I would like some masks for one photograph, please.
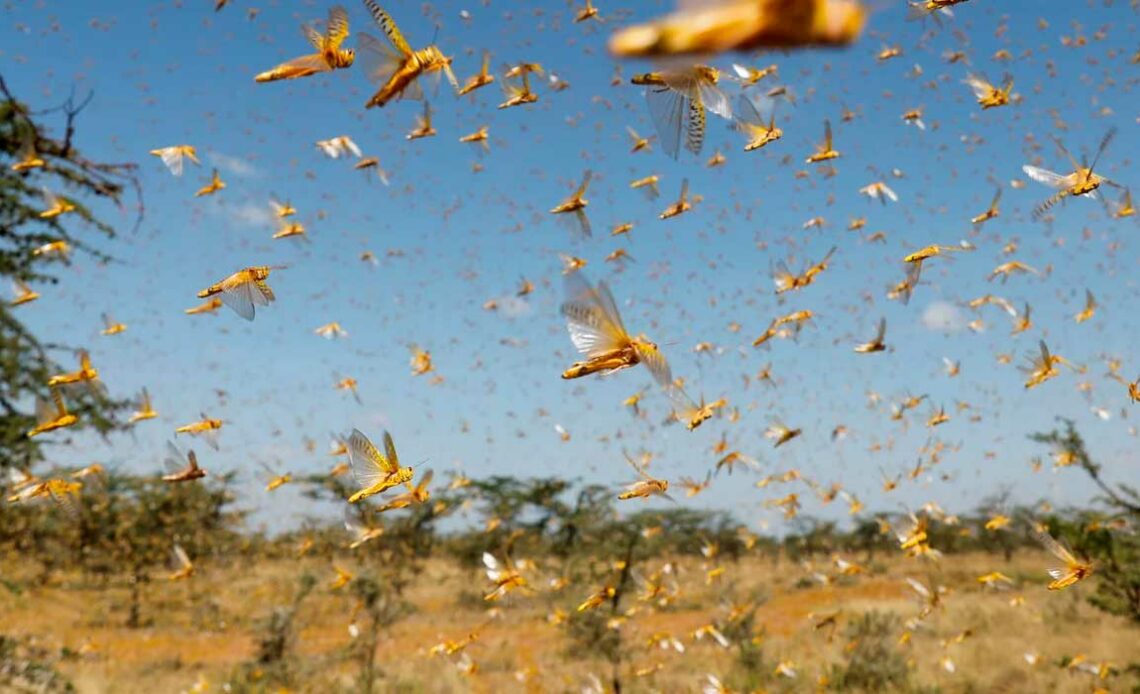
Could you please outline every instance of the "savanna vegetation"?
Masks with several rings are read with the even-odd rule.
[[[273,537],[249,529],[228,475],[183,484],[109,471],[87,480],[74,514],[52,504],[2,506],[0,545],[4,552],[5,680],[10,687],[50,691],[116,689],[145,674],[176,689],[225,682],[232,691],[277,689],[381,691],[521,688],[685,691],[708,685],[710,673],[731,690],[831,688],[846,691],[986,690],[998,686],[1026,692],[1045,684],[1059,691],[1136,687],[1140,676],[1132,644],[1140,631],[1133,491],[1104,480],[1100,510],[1020,507],[998,498],[958,517],[932,507],[920,511],[934,555],[908,557],[898,548],[913,520],[905,514],[858,514],[843,524],[797,516],[783,537],[759,536],[729,514],[680,507],[646,510],[617,501],[613,489],[561,479],[454,478],[420,505],[355,518],[356,527],[383,528],[382,534],[357,546],[341,524],[316,523]],[[1047,591],[1047,569],[1058,564],[1034,539],[1035,523],[1042,523],[1096,565],[1094,576],[1065,591]],[[1078,432],[1068,423],[1036,438],[1092,475],[1100,473]],[[482,559],[484,551],[517,570],[525,582],[495,601]],[[345,474],[293,480],[314,497],[337,501],[351,492]],[[192,559],[193,573],[183,578],[170,557],[175,543]],[[1008,522],[993,528],[999,506]],[[911,587],[908,578],[927,588],[926,596]]]

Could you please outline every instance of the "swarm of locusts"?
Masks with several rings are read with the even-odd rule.
[[[186,493],[213,483],[227,454],[262,463],[264,492],[285,496],[306,485],[335,494],[340,553],[359,558],[403,532],[386,519],[474,512],[450,507],[448,493],[481,484],[457,472],[445,490],[434,472],[400,461],[391,428],[409,450],[441,455],[440,416],[361,365],[325,367],[335,358],[408,359],[384,379],[404,379],[443,399],[464,436],[482,419],[516,418],[525,406],[545,422],[541,450],[572,450],[583,439],[608,454],[574,461],[607,477],[602,494],[617,510],[646,519],[624,559],[598,555],[581,561],[590,584],[527,554],[524,530],[505,520],[511,504],[490,505],[471,575],[479,575],[475,601],[488,609],[478,628],[419,649],[425,657],[448,659],[464,677],[479,677],[479,633],[515,631],[518,602],[568,595],[577,609],[553,607],[544,621],[553,628],[585,629],[600,619],[598,643],[637,637],[644,663],[614,647],[614,670],[651,682],[688,648],[756,653],[766,633],[752,622],[757,600],[737,602],[733,558],[758,544],[746,528],[694,543],[698,564],[633,568],[636,547],[671,529],[695,503],[753,493],[749,514],[795,524],[817,504],[824,514],[866,520],[867,493],[894,494],[902,514],[859,524],[868,546],[890,546],[907,576],[881,577],[852,553],[803,551],[801,589],[826,592],[830,611],[805,614],[813,633],[831,645],[853,584],[872,580],[917,602],[893,637],[909,671],[918,667],[914,639],[940,637],[939,671],[958,673],[952,653],[972,632],[946,633],[939,616],[960,597],[939,581],[955,537],[1005,542],[1016,527],[1058,562],[1035,569],[1039,601],[1056,591],[1084,591],[1118,569],[1084,553],[1109,538],[1140,531],[1116,517],[1067,533],[1050,524],[1051,506],[1018,517],[1000,494],[978,527],[966,528],[934,500],[939,484],[967,474],[950,463],[985,434],[1010,439],[992,406],[999,393],[1027,412],[1071,398],[1101,423],[1120,423],[1135,438],[1140,368],[1109,352],[1136,347],[1113,343],[1110,322],[1137,327],[1097,286],[1071,285],[1075,274],[1134,288],[1135,247],[1106,225],[1136,217],[1126,178],[1127,149],[1112,149],[1118,128],[1066,122],[1050,109],[1055,132],[1026,132],[1027,105],[1048,91],[1020,72],[1032,56],[1002,44],[1007,17],[993,30],[1002,46],[991,56],[976,55],[955,16],[973,13],[975,0],[904,0],[906,36],[859,42],[877,10],[857,0],[713,0],[649,18],[588,0],[565,9],[532,8],[544,32],[565,31],[562,19],[599,40],[582,62],[617,61],[590,104],[607,112],[607,124],[589,130],[559,96],[587,81],[533,35],[523,37],[529,54],[496,56],[484,45],[455,46],[453,18],[433,8],[361,0],[369,35],[341,4],[300,28],[307,43],[275,36],[283,53],[241,86],[258,98],[302,99],[316,85],[352,96],[355,120],[385,123],[383,137],[366,137],[331,112],[299,137],[296,149],[374,192],[359,207],[408,225],[398,204],[448,220],[469,205],[498,206],[514,226],[499,238],[477,229],[500,265],[457,272],[465,282],[495,276],[501,287],[479,297],[472,315],[412,310],[407,321],[346,319],[369,276],[382,277],[384,300],[404,306],[414,286],[432,292],[452,270],[390,237],[345,227],[356,246],[336,254],[334,278],[309,261],[344,199],[342,191],[321,191],[323,210],[266,190],[254,205],[233,201],[257,176],[208,147],[172,143],[139,153],[169,183],[200,175],[191,205],[272,226],[257,242],[241,238],[243,253],[294,252],[288,265],[235,256],[204,271],[188,255],[179,285],[187,302],[165,317],[197,326],[217,320],[224,344],[199,344],[211,368],[240,359],[247,381],[177,415],[156,384],[136,385],[119,426],[166,431],[164,455],[150,473],[159,488]],[[350,414],[334,426],[327,475],[306,476],[281,461],[267,465],[242,439],[265,396],[257,374],[281,363],[307,377]],[[20,441],[66,446],[106,396],[117,360],[99,350],[78,349],[41,384],[25,406],[0,395]],[[98,463],[64,476],[11,471],[5,496],[11,504],[38,504],[83,528],[86,497],[108,475]],[[35,186],[37,241],[21,251],[37,262],[70,265],[81,244],[58,230],[91,216],[81,200]],[[347,627],[355,641],[366,613],[375,627],[383,618],[354,565],[339,562],[329,569],[326,592],[356,599]],[[571,132],[611,146],[617,167],[584,148],[575,162],[554,157],[571,141],[521,140],[531,119],[556,117]],[[720,597],[716,617],[675,635],[654,621],[668,607],[689,610],[691,576]],[[485,171],[529,148],[550,150],[551,175],[514,167],[510,192],[488,193]],[[187,537],[168,537],[173,582],[200,583],[211,562]],[[988,569],[970,585],[1017,608],[1029,601],[1034,580]],[[87,327],[101,345],[143,340],[147,328],[123,306]],[[1026,157],[982,166],[982,125],[1009,128]],[[15,278],[5,317],[59,301],[30,274]],[[20,182],[56,165],[32,136],[6,153]],[[832,66],[859,53],[874,72],[866,84],[830,84]],[[827,468],[825,452],[883,460],[844,483]],[[767,676],[791,689],[811,689],[802,664],[781,656]],[[486,318],[517,362],[493,363],[477,350]],[[1054,452],[1055,474],[1083,468],[1104,491],[1099,466],[1064,447]],[[470,155],[471,189],[452,190],[453,161],[433,158],[443,147]],[[464,366],[485,378],[485,411],[464,411]],[[313,343],[299,354],[265,332],[284,320]],[[442,171],[403,182],[400,146]],[[303,299],[306,277],[330,315],[287,316]],[[762,264],[718,245],[745,226]],[[507,268],[516,244],[541,248],[543,267]],[[939,64],[912,56],[936,37],[955,42]],[[1076,658],[1062,666],[1106,680],[1114,669]],[[513,672],[519,691],[543,689],[536,667]],[[824,400],[842,409],[840,419],[821,425],[811,409]],[[811,370],[793,369],[798,353],[831,347]],[[1101,208],[1105,218],[1083,229],[1064,216]],[[921,86],[925,99],[895,99],[893,81]],[[666,258],[654,252],[681,235],[693,251]],[[699,685],[705,693],[737,691],[711,671]],[[953,168],[960,187],[937,191],[932,173]],[[1060,45],[1073,52],[1091,44],[1076,24]],[[820,58],[819,79],[806,67],[789,68],[793,53]],[[972,340],[997,352],[985,361],[959,352]],[[782,175],[794,184],[795,200],[768,194]],[[567,239],[537,229],[553,217],[573,230]],[[299,408],[308,392],[286,403],[297,427],[308,423]],[[578,539],[580,518],[563,526],[567,553]],[[501,391],[522,401],[500,413],[491,394]],[[967,167],[946,164],[956,145],[970,151]],[[1079,239],[1102,241],[1105,255],[1092,260]],[[1098,119],[1112,118],[1108,93],[1097,92]],[[865,635],[854,630],[843,651],[863,653]],[[353,283],[353,300],[332,298],[336,282]],[[589,416],[575,419],[571,398],[588,399]],[[879,147],[868,136],[879,128],[898,146]],[[539,360],[542,383],[531,383],[523,367]],[[584,692],[618,690],[593,675]],[[1033,190],[1027,179],[1052,190],[1019,208]],[[870,83],[875,102],[847,103]],[[983,75],[986,62],[999,63],[1000,84]],[[1073,146],[1096,150],[1077,160],[1056,132]],[[537,387],[557,389],[557,402],[543,402]],[[415,281],[393,268],[418,262]],[[1063,175],[1045,167],[1054,156],[1066,162]],[[475,8],[458,13],[465,26],[477,22]],[[323,455],[310,431],[305,455]],[[271,3],[248,18],[284,12]],[[828,207],[800,204],[816,194]],[[981,373],[981,386],[958,388]]]

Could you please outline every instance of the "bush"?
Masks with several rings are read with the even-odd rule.
[[[873,611],[858,616],[847,625],[845,632],[848,642],[852,644],[845,663],[833,666],[829,675],[829,681],[832,687],[839,691],[860,691],[875,692],[906,687],[909,676],[906,661],[895,646],[892,639],[899,626],[899,619],[895,615]]]

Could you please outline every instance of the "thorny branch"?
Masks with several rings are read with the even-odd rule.
[[[42,134],[25,107],[14,96],[1,74],[0,77],[0,93],[15,113],[22,117],[32,134],[35,151],[45,158],[44,170],[57,174],[66,179],[73,178],[74,174],[67,166],[74,166],[92,179],[92,189],[97,195],[108,198],[121,207],[121,196],[125,183],[133,189],[137,203],[137,214],[133,230],[137,232],[146,214],[141,185],[136,173],[139,166],[133,163],[99,163],[90,160],[76,152],[72,142],[75,131],[75,119],[93,99],[94,91],[89,91],[79,104],[75,102],[74,88],[65,103],[40,113],[62,111],[65,115],[65,132],[63,141],[58,141]]]

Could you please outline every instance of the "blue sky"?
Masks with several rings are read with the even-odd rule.
[[[1140,375],[1136,223],[1110,220],[1094,200],[1069,201],[1047,225],[1028,214],[1051,191],[1025,178],[1019,167],[1039,155],[1039,165],[1065,173],[1065,161],[1046,138],[1056,133],[1074,153],[1094,148],[1108,127],[1121,128],[1099,171],[1126,185],[1136,184],[1129,155],[1137,149],[1133,9],[1082,3],[1079,28],[1061,3],[971,1],[941,27],[905,21],[901,3],[874,9],[861,41],[845,50],[721,56],[712,65],[774,63],[797,101],[777,106],[784,139],[751,154],[725,121],[712,116],[703,156],[630,153],[625,127],[654,133],[643,95],[627,78],[653,65],[626,60],[618,87],[604,41],[615,26],[660,14],[665,6],[634,4],[620,21],[576,26],[567,4],[436,4],[428,17],[417,2],[385,5],[415,47],[436,39],[462,79],[476,71],[485,48],[495,66],[536,61],[572,85],[559,93],[540,85],[537,105],[500,111],[498,84],[458,100],[444,87],[433,101],[438,137],[407,143],[421,105],[407,101],[365,111],[372,87],[355,68],[290,83],[254,84],[253,75],[307,50],[298,25],[325,16],[327,4],[266,2],[251,22],[243,0],[216,14],[205,0],[178,3],[15,2],[0,10],[0,69],[15,92],[39,107],[59,103],[71,87],[96,92],[79,125],[78,145],[93,159],[139,162],[146,203],[146,222],[131,234],[129,212],[107,211],[125,233],[103,246],[119,262],[101,267],[84,258],[21,315],[46,338],[88,347],[112,392],[126,396],[147,385],[161,417],[110,443],[82,436],[49,451],[50,461],[73,466],[98,461],[137,471],[154,470],[173,429],[205,412],[226,420],[219,453],[194,444],[208,470],[241,470],[245,505],[273,528],[337,510],[301,502],[295,491],[261,492],[259,460],[299,473],[326,470],[329,431],[391,429],[403,459],[469,474],[561,475],[617,484],[632,478],[620,449],[655,451],[655,475],[704,477],[721,434],[774,472],[794,467],[826,484],[839,481],[872,509],[894,510],[932,500],[958,511],[1007,486],[1021,499],[1080,504],[1092,494],[1078,471],[1031,473],[1029,459],[1047,452],[1024,438],[1064,415],[1078,420],[1114,480],[1139,482],[1134,413],[1124,387],[1105,378],[1104,354],[1122,359],[1128,379]],[[725,397],[742,411],[740,421],[712,420],[694,432],[661,425],[668,403],[657,391],[646,397],[647,420],[634,419],[620,401],[652,383],[644,369],[566,383],[558,375],[575,357],[560,314],[559,252],[586,257],[588,277],[609,281],[629,327],[655,338],[694,396]],[[927,438],[927,405],[908,415],[908,426],[889,420],[889,404],[925,392],[935,404],[971,403],[979,422],[961,412],[934,433],[959,449],[931,475],[884,495],[878,470],[903,471]],[[289,265],[270,279],[279,299],[248,324],[227,309],[215,316],[183,316],[201,288],[253,263]],[[1006,185],[1001,217],[985,225],[976,252],[930,262],[909,306],[886,300],[886,288],[902,278],[901,256],[929,243],[957,243],[994,194],[990,176]],[[687,503],[731,508],[752,524],[782,522],[761,503],[790,489],[757,490],[738,472]],[[1054,351],[1090,368],[1026,391],[1016,367],[1043,337]],[[320,154],[314,141],[347,133],[392,174],[391,188]],[[596,174],[587,196],[595,236],[579,240],[546,211],[568,195],[588,168]],[[768,269],[780,259],[795,267],[818,258],[837,245],[833,266],[811,287],[777,299]],[[972,68],[997,81],[1010,72],[1023,102],[983,113],[961,81]],[[1009,319],[996,307],[983,308],[984,333],[963,329],[976,316],[963,303],[990,292],[1033,307],[1034,329],[1012,338]],[[802,307],[820,315],[798,339],[755,351],[750,344],[772,318]],[[269,194],[292,201],[310,232],[311,244],[272,240]],[[821,136],[825,117],[835,125],[838,175],[828,179],[802,163]],[[204,164],[174,179],[147,150],[182,143],[196,145]],[[657,220],[685,177],[703,201],[677,220]],[[857,192],[894,168],[900,203],[884,207]],[[430,349],[443,384],[410,375],[408,344]],[[985,278],[995,265],[1014,258],[1051,273],[990,283]],[[801,438],[775,451],[761,433],[774,417],[805,430]],[[884,315],[892,352],[857,356],[850,347],[870,337]],[[627,184],[651,172],[662,176],[662,198],[650,203]],[[489,124],[492,152],[481,157],[457,138]],[[213,198],[193,198],[216,165],[228,186]],[[1092,322],[1074,324],[1087,287],[1102,305]],[[328,343],[311,331],[334,319],[350,332],[348,339]],[[332,387],[337,375],[358,378],[363,407]],[[378,34],[360,3],[348,3],[352,30]],[[858,215],[887,241],[873,244],[845,228]],[[103,310],[130,326],[122,336],[99,336]],[[771,360],[779,388],[742,383]],[[808,514],[843,516],[842,502],[823,508],[798,486]],[[524,302],[507,302],[523,275],[538,287]],[[636,259],[622,270],[602,259],[620,246]],[[902,112],[922,106],[926,132],[903,124]],[[881,64],[874,57],[883,44],[901,45],[904,56]],[[607,229],[626,220],[637,224],[630,236],[611,240]],[[966,50],[972,67],[942,61],[946,49]],[[962,361],[961,377],[944,376],[942,356]],[[700,340],[718,345],[717,357],[692,353]],[[729,161],[712,170],[703,163],[718,148]],[[853,435],[833,444],[829,433],[840,423]],[[931,327],[933,315],[950,316],[954,329]],[[817,214],[828,220],[823,230],[800,227]],[[366,248],[382,259],[376,268],[358,260]],[[885,404],[869,410],[866,391],[879,392]],[[1066,48],[1060,37],[1081,35],[1088,44]],[[859,110],[854,122],[840,123],[843,107]],[[1003,47],[1015,57],[1007,64],[991,58]],[[560,442],[555,422],[571,431],[571,442]],[[304,436],[318,441],[316,455],[304,451]],[[494,297],[512,311],[482,309]],[[997,363],[998,353],[1015,354],[1014,366]]]

